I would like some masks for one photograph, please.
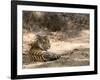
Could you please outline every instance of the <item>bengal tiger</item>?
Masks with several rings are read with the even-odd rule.
[[[61,57],[58,55],[47,51],[50,47],[50,43],[49,39],[47,35],[36,35],[36,39],[32,44],[31,42],[31,47],[29,51],[29,53],[31,61],[37,61],[41,62],[52,61],[57,59]]]

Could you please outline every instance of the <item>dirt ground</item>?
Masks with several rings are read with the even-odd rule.
[[[47,51],[53,52],[53,53],[62,55],[60,59],[54,61],[42,62],[34,62],[36,63],[32,62],[30,64],[29,60],[29,57],[27,55],[30,48],[29,43],[33,41],[34,41],[35,35],[35,33],[24,33],[23,36],[23,66],[22,64],[23,68],[29,68],[27,69],[33,68],[37,68],[52,67],[60,67],[67,66],[65,67],[70,66],[84,66],[89,65],[90,61],[89,60],[90,51],[89,50],[89,30],[85,30],[81,31],[77,37],[66,39],[68,40],[60,40],[56,38],[55,40],[56,34],[54,37],[54,34],[52,39],[51,37],[53,36],[49,36],[50,38],[51,48]]]

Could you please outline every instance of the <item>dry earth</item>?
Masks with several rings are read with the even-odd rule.
[[[67,39],[66,41],[62,41],[53,39],[50,39],[51,47],[48,51],[53,52],[53,53],[62,55],[63,56],[59,59],[54,61],[42,62],[34,62],[36,63],[32,62],[30,64],[29,57],[27,55],[30,48],[29,44],[33,41],[34,41],[35,35],[35,33],[24,33],[23,36],[23,68],[29,68],[27,69],[34,68],[49,67],[56,67],[71,66],[84,66],[89,65],[89,61],[90,63],[89,58],[89,30],[83,30],[85,31],[81,31],[78,37]]]

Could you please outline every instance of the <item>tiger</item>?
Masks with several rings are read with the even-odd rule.
[[[36,40],[35,41],[31,43],[31,47],[29,51],[29,53],[31,61],[38,62],[43,62],[56,60],[60,58],[60,56],[51,52],[50,52],[46,50],[50,49],[51,46],[50,43],[49,39],[47,35],[42,35],[38,34],[40,35],[36,35]]]

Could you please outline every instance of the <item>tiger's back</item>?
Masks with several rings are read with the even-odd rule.
[[[43,56],[42,50],[38,49],[32,49],[31,51],[30,49],[31,60],[34,61],[45,61],[45,58]]]

